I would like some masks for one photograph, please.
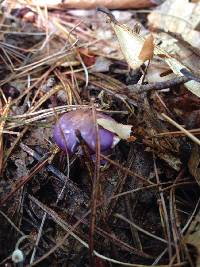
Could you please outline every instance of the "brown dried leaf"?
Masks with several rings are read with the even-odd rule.
[[[139,59],[141,59],[143,61],[149,60],[153,58],[154,50],[154,39],[152,34],[150,34],[146,39],[144,42],[144,43],[139,55]]]
[[[200,149],[198,145],[196,144],[194,144],[190,158],[188,162],[188,167],[190,172],[196,180],[199,186],[200,186],[200,170],[199,166],[200,162]]]
[[[118,0],[63,0],[65,1],[59,0],[47,0],[39,1],[41,0],[37,0],[33,1],[29,1],[34,4],[41,5],[39,6],[56,7],[68,9],[70,8],[83,9],[93,9],[99,6],[103,6],[112,9],[118,9],[137,8],[145,8],[153,6],[155,6],[155,1],[151,0],[122,0],[124,1]]]

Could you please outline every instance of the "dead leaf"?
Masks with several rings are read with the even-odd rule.
[[[71,9],[69,8],[82,9],[94,9],[99,6],[104,6],[111,9],[115,9],[140,8],[144,8],[151,7],[156,5],[156,2],[151,0],[122,0],[124,1],[118,0],[90,0],[72,0],[68,1],[56,0],[45,0],[41,1],[39,0],[35,0],[33,1],[29,1],[36,5],[43,6],[58,8]]]
[[[105,129],[118,135],[121,139],[125,139],[126,140],[131,137],[130,136],[132,127],[132,125],[125,125],[118,123],[115,121],[107,120],[109,119],[99,118],[101,119],[97,119],[97,123]]]
[[[200,33],[198,29],[200,22],[200,2],[196,3],[192,3],[188,0],[182,0],[180,5],[180,0],[167,0],[156,9],[153,10],[148,17],[150,27],[156,28],[164,30],[164,32],[157,34],[157,39],[161,41],[161,46],[164,51],[168,51],[167,55],[176,54],[176,59],[171,56],[169,59],[165,58],[164,61],[168,64],[175,74],[180,76],[181,65],[184,65],[194,71],[198,70],[200,66],[199,64],[200,60],[195,49],[200,47]],[[200,97],[200,84],[194,81],[189,82],[185,83],[185,87],[198,97]],[[174,34],[179,37],[178,38],[170,36],[167,32]],[[157,52],[155,53],[159,56]],[[167,53],[162,53],[165,55]]]
[[[162,153],[158,151],[157,153],[156,151],[156,155],[163,160],[171,167],[175,170],[178,171],[180,171],[181,163],[180,159],[172,154],[173,153],[167,152],[169,153]]]
[[[127,62],[132,69],[136,69],[140,67],[145,61],[146,60],[141,60],[141,58],[139,57],[144,45],[146,39],[142,36],[140,35],[136,32],[131,30],[130,28],[123,24],[119,24],[113,17],[113,15],[109,15],[107,11],[106,12],[107,14],[111,20],[110,22],[116,34],[123,54]],[[178,76],[183,76],[182,72],[181,74],[181,69],[185,68],[185,69],[189,70],[187,67],[176,59],[172,57],[169,53],[157,46],[154,46],[154,55],[158,55],[156,56],[163,55],[167,56],[163,58],[160,58],[160,60],[164,60],[169,66],[174,73]],[[192,80],[184,84],[187,89],[197,96],[200,97],[200,84],[197,82]]]
[[[199,168],[200,160],[200,150],[198,145],[196,144],[194,144],[190,158],[188,162],[188,166],[189,170],[192,175],[196,180],[196,181],[200,187],[200,166]]]
[[[200,212],[199,212],[194,219],[191,224],[189,228],[185,237],[185,241],[186,243],[191,245],[194,246],[197,252],[196,263],[195,267],[200,267]]]
[[[152,34],[149,36],[148,36],[144,42],[143,46],[141,52],[140,50],[139,59],[140,59],[144,61],[149,60],[153,58],[154,48],[154,39]]]
[[[125,25],[112,22],[111,23],[111,24],[117,36],[122,53],[124,56],[127,62],[132,69],[136,69],[140,67],[140,66],[146,61],[140,58],[139,57],[139,56],[143,48],[145,39],[135,32],[133,31]]]
[[[94,65],[96,60],[96,59],[95,55],[91,54],[93,53],[88,50],[90,49],[84,48],[79,48],[79,52],[82,59],[84,63],[87,67],[90,66]]]
[[[104,72],[108,72],[110,67],[112,63],[112,61],[104,57],[100,56],[99,55],[96,59],[95,64],[92,66],[91,67],[89,71],[91,73]]]
[[[135,142],[137,138],[135,136],[131,136],[129,137],[128,137],[127,141],[130,142]]]
[[[148,68],[148,70],[146,76],[146,80],[150,83],[162,82],[170,79],[175,78],[176,75],[172,72],[171,71],[167,65],[166,66],[165,62],[151,62],[151,63]],[[170,70],[170,74],[169,72]]]
[[[174,58],[168,57],[170,58],[165,59],[165,62],[169,65],[173,72],[179,76],[183,76],[181,72],[182,67],[183,68],[186,68],[188,71],[189,69],[177,60]],[[197,82],[193,80],[189,81],[190,82],[185,83],[185,87],[194,94],[199,97],[200,97],[200,84]]]
[[[195,30],[198,25],[200,21],[200,3],[192,3],[188,0],[182,0],[180,5],[180,0],[167,0],[161,5],[156,9],[150,13],[148,17],[149,23],[151,27],[156,28],[162,29],[167,32],[169,31],[175,33],[181,34],[184,39],[194,46],[199,47],[200,43],[200,32]]]

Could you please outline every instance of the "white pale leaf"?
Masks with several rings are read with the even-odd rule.
[[[179,71],[183,68],[184,68],[188,69],[187,68],[177,60],[173,58],[168,58],[165,60],[167,64],[171,67],[172,71],[179,76],[182,76],[182,73]],[[185,87],[194,94],[199,97],[200,97],[200,83],[199,83],[196,81],[192,80],[185,83]]]
[[[144,62],[143,60],[139,59],[139,56],[144,44],[144,38],[130,30],[129,28],[124,25],[118,24],[111,22],[111,24],[117,36],[121,49],[122,52],[127,62],[132,69],[136,69],[140,67]]]
[[[166,32],[171,32],[181,34],[184,38],[184,40],[188,41],[192,45],[199,47],[199,38],[196,38],[200,32],[194,29],[197,27],[197,29],[200,22],[200,1],[196,3],[188,0],[167,0],[161,5],[152,11],[148,17],[148,20],[151,27],[162,29]]]
[[[97,123],[105,129],[116,134],[117,135],[122,139],[128,139],[130,137],[132,125],[125,125],[118,123],[117,122],[102,118],[98,119],[97,118]]]
[[[188,69],[186,70],[190,71],[188,68],[176,59],[172,57],[164,50],[159,48],[160,47],[155,47],[154,52],[154,54],[159,55],[165,55],[164,60],[169,66],[174,73],[179,76],[183,76],[183,74],[179,71],[183,68]],[[191,80],[192,81],[189,81],[184,84],[187,89],[197,96],[200,97],[200,83],[199,83],[195,81]]]

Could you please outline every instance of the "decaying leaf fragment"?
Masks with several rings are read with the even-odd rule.
[[[181,34],[184,40],[185,40],[194,46],[199,47],[200,43],[200,34],[199,30],[200,16],[199,17],[200,11],[200,2],[194,3],[188,0],[181,0],[181,5],[179,0],[167,0],[161,5],[155,9],[149,14],[148,19],[150,27],[162,29],[166,32],[171,32]]]
[[[154,39],[152,34],[148,36],[145,40],[142,48],[139,55],[139,59],[143,60],[144,61],[149,60],[153,58],[154,48]]]
[[[127,62],[132,69],[136,69],[140,67],[146,60],[145,57],[141,56],[141,53],[143,49],[144,45],[144,39],[142,38],[136,33],[127,27],[128,26],[118,24],[118,23],[111,22],[111,24],[117,36],[121,49],[122,53],[124,56]]]
[[[124,1],[118,0],[41,0],[29,0],[29,3],[41,6],[54,7],[52,8],[79,9],[93,9],[97,7],[98,6],[106,6],[107,8],[114,9],[118,9],[137,8],[135,9],[142,8],[146,8],[151,7],[156,5],[156,1],[152,0],[122,0]]]
[[[200,150],[198,145],[196,144],[194,144],[190,158],[188,164],[189,170],[192,175],[193,175],[196,180],[196,181],[200,187],[200,170],[199,166],[200,162]]]
[[[147,59],[151,59],[155,55],[160,58],[160,60],[165,61],[169,66],[174,73],[179,76],[183,76],[180,70],[184,68],[190,71],[187,67],[176,59],[171,56],[163,49],[153,44],[153,37],[148,37],[147,39],[123,24],[118,23],[112,14],[106,9],[98,9],[105,13],[109,16],[111,25],[113,28],[116,34],[123,54],[127,62],[132,69],[136,69],[140,67]],[[184,84],[186,88],[194,94],[200,98],[200,84],[197,82],[192,80]]]
[[[119,138],[127,140],[129,138],[130,138],[131,131],[132,125],[125,125],[118,123],[113,120],[113,121],[107,119],[101,118],[99,119],[97,119],[97,123],[105,129],[118,135]]]
[[[196,263],[195,267],[200,267],[200,212],[198,212],[196,216],[193,220],[189,228],[185,237],[185,241],[186,243],[191,245],[194,246],[197,252]]]
[[[181,70],[185,68],[186,69],[189,71],[189,69],[184,65],[180,62],[174,58],[170,57],[167,57],[165,60],[165,61],[170,67],[175,74],[179,76],[183,76],[181,72]],[[186,82],[185,84],[186,88],[194,94],[199,97],[200,97],[200,83],[197,82],[193,80]],[[165,51],[166,55],[168,54]]]

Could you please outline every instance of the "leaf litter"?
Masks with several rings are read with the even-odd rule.
[[[199,79],[199,2],[184,0],[180,6],[180,1],[157,1],[157,6],[147,10],[110,11],[104,8],[99,8],[109,16],[109,21],[99,12],[92,10],[67,10],[54,3],[57,8],[53,8],[50,2],[43,7],[30,1],[5,1],[1,3],[1,19],[0,110],[1,114],[0,131],[0,166],[1,170],[0,187],[0,261],[2,266],[14,266],[11,255],[17,246],[23,254],[23,266],[45,265],[60,266],[199,266],[199,163],[200,112],[199,107],[200,86]],[[63,113],[78,109],[79,111],[91,109],[95,120],[96,111],[105,113],[115,120],[96,119],[95,129],[102,127],[118,135],[121,139],[118,145],[105,153],[100,152],[98,148],[98,133],[96,139],[96,153],[92,156],[85,142],[77,132],[82,152],[78,151],[73,155],[68,155],[58,149],[52,138],[52,128]],[[144,6],[149,7],[150,1],[142,1]]]

